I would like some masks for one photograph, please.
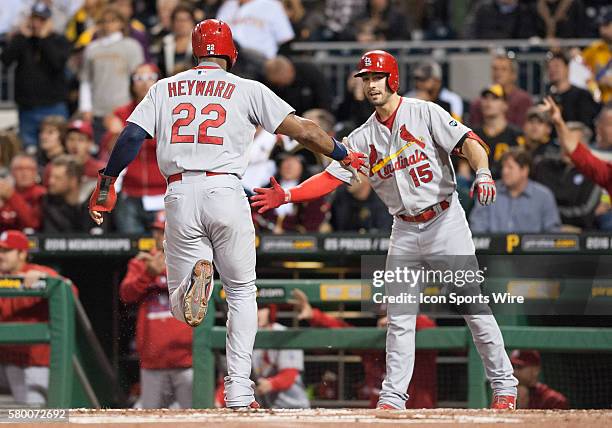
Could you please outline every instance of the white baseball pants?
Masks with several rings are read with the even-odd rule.
[[[410,260],[416,260],[416,256],[446,256],[443,258],[434,258],[438,263],[442,260],[449,260],[446,268],[453,269],[455,263],[465,263],[469,258],[452,256],[474,256],[473,262],[477,265],[472,237],[464,212],[455,193],[452,198],[450,207],[435,218],[425,223],[410,223],[396,218],[393,225],[387,261],[387,270],[393,268],[393,256],[410,256]],[[408,398],[407,390],[413,372],[415,352],[415,328],[418,305],[403,304],[389,304],[387,309],[388,321],[386,341],[386,373],[379,399],[379,404],[386,404],[403,409]],[[475,314],[468,314],[463,316],[472,334],[473,340],[484,365],[486,375],[495,394],[516,396],[517,379],[513,375],[513,369],[505,349],[502,335],[493,315]],[[419,268],[417,261],[414,268]],[[437,265],[436,269],[445,267]]]
[[[250,379],[252,351],[257,330],[256,279],[255,267],[256,263],[255,234],[249,203],[239,179],[233,175],[206,176],[201,172],[183,172],[183,179],[169,184],[164,201],[166,213],[165,250],[172,316],[184,322],[182,303],[194,264],[201,259],[212,260],[220,278],[227,297],[228,308],[226,348],[228,375],[225,379],[225,399],[228,407],[247,406],[254,400],[253,383]]]

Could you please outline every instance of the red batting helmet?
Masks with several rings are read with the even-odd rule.
[[[381,73],[386,73],[388,77],[387,83],[392,92],[397,92],[399,88],[399,73],[397,61],[392,55],[387,52],[380,50],[368,51],[362,56],[358,65],[358,71],[353,77],[360,77],[362,74],[370,72]]]
[[[215,19],[207,19],[197,24],[192,31],[192,51],[197,58],[214,56],[223,57],[228,61],[228,71],[235,63],[238,55],[237,50],[234,44],[231,30],[228,24],[222,21]]]

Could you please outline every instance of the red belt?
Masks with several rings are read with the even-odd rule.
[[[419,223],[428,221],[432,219],[437,215],[446,210],[451,204],[447,201],[443,201],[427,209],[421,213],[415,216],[402,215],[398,215],[399,218],[407,222],[417,222]],[[439,210],[436,210],[436,207],[439,207]]]
[[[173,174],[169,176],[167,181],[168,183],[169,184],[177,181],[181,181],[182,179],[182,173],[176,173],[178,174]],[[203,170],[202,175],[207,176],[227,175],[230,173],[220,172],[216,172],[204,171]]]

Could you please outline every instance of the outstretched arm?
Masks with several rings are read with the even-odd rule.
[[[607,189],[612,188],[612,164],[604,161],[596,157],[585,144],[581,143],[577,135],[570,132],[568,127],[563,119],[559,108],[551,97],[545,97],[544,102],[545,108],[549,113],[556,130],[561,147],[567,152],[576,168],[597,184]]]
[[[255,188],[253,192],[258,193],[251,197],[251,206],[258,209],[258,213],[262,214],[267,211],[278,207],[283,204],[292,202],[296,203],[310,201],[321,197],[331,192],[341,185],[343,182],[327,172],[322,172],[306,180],[299,185],[288,190],[283,189],[278,183],[274,177],[271,177],[272,188]]]
[[[315,123],[312,121],[290,113],[281,123],[276,130],[276,133],[286,135],[294,139],[313,152],[320,153],[340,162],[347,168],[351,168],[356,171],[363,166],[366,158],[365,154],[350,151],[345,144],[338,142],[336,139],[332,138]]]

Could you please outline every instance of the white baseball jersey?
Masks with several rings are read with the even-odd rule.
[[[281,123],[294,109],[261,83],[239,77],[227,72],[215,63],[205,62],[199,66],[157,82],[129,117],[128,121],[138,125],[157,140],[157,155],[160,171],[165,177],[186,171],[205,171],[231,173],[241,178],[248,164],[248,146],[252,143],[257,124],[273,134]]]
[[[453,119],[446,111],[434,103],[403,97],[396,111],[391,130],[373,114],[363,125],[352,132],[348,138],[348,146],[352,150],[368,154],[369,179],[374,190],[389,209],[390,215],[416,215],[431,206],[449,198],[456,189],[455,175],[449,154],[471,129]],[[341,181],[351,184],[352,174],[337,162],[333,162],[326,170]]]
[[[256,378],[264,377],[266,378],[274,376],[284,369],[296,369],[303,373],[304,369],[304,355],[303,350],[296,349],[290,350],[254,349],[252,361],[253,371]],[[294,383],[290,388],[286,390],[268,394],[265,398],[267,405],[273,408],[309,408],[310,405],[301,376],[299,374]],[[286,330],[287,327],[275,322],[270,329],[277,331]]]

